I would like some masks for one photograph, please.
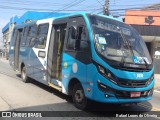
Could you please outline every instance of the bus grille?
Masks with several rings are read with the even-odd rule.
[[[148,80],[142,80],[144,81],[140,80],[142,81],[138,80],[124,80],[120,79],[122,80],[118,80],[118,85],[124,87],[134,87],[132,88],[137,87],[143,87],[147,86]]]

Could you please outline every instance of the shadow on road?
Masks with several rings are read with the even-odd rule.
[[[43,105],[27,107],[25,107],[12,110],[15,112],[18,111],[24,112],[23,111],[33,112],[38,112],[42,113],[42,116],[51,117],[116,117],[116,114],[142,114],[149,113],[150,111],[139,109],[138,107],[134,108],[135,106],[133,107],[129,106],[125,107],[127,106],[108,105],[103,105],[97,104],[94,106],[98,108],[95,110],[83,111],[76,109],[72,108],[75,106],[73,106],[69,103],[67,102],[63,102],[65,103],[59,103]],[[97,106],[100,105],[99,107]]]
[[[19,78],[21,78],[21,74],[17,74],[15,75]]]

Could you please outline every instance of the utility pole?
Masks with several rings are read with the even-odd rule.
[[[106,0],[104,8],[104,14],[108,16],[109,16],[109,0]]]

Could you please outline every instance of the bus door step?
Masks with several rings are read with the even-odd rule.
[[[54,85],[54,84],[49,82],[48,85],[53,88],[59,90],[57,91],[62,91],[62,88],[56,85]]]

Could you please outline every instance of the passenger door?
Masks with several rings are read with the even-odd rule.
[[[53,63],[52,68],[52,78],[57,80],[61,81],[62,77],[62,61],[63,53],[62,55],[63,50],[64,40],[65,40],[66,28],[66,24],[63,24],[59,25],[54,25],[55,33],[54,41],[53,54],[52,65]]]
[[[62,66],[63,68],[62,64],[63,52],[64,43],[66,36],[66,28],[67,24],[65,23],[60,23],[62,24],[58,23],[59,24],[54,23],[52,30],[52,33],[48,51],[48,58],[47,67],[48,75],[47,77],[49,85],[50,83],[55,85],[61,87],[62,73]]]

